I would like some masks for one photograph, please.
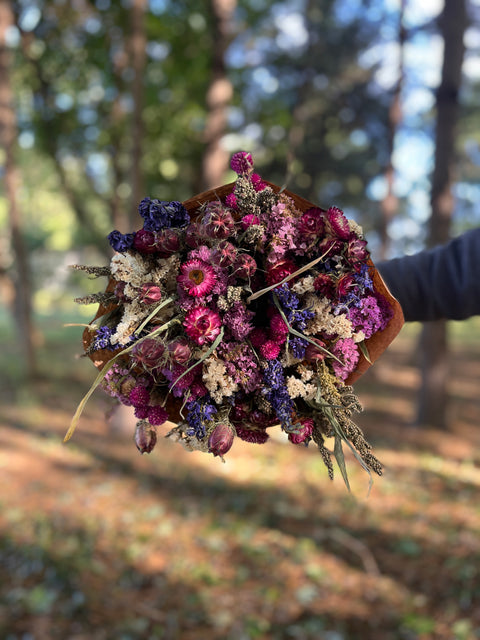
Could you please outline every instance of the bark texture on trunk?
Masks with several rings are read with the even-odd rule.
[[[202,186],[205,190],[222,185],[224,175],[228,167],[229,154],[227,150],[222,147],[221,140],[225,134],[227,126],[228,106],[230,105],[233,94],[233,88],[227,74],[225,62],[225,55],[231,36],[231,25],[236,5],[236,0],[211,0],[211,10],[214,22],[213,35],[214,48],[212,54],[212,75],[210,84],[207,91],[207,117],[204,135],[205,151],[203,159],[202,176]]]
[[[136,228],[137,222],[136,208],[141,200],[145,197],[142,169],[142,145],[144,134],[143,114],[144,100],[144,77],[146,62],[146,52],[147,40],[145,24],[145,16],[147,8],[147,0],[133,0],[131,11],[132,15],[131,50],[133,73],[132,87],[133,107],[132,136],[132,161],[131,170],[132,206],[130,210],[130,220],[132,229]]]
[[[406,0],[401,0],[400,8],[398,18],[398,39],[399,55],[397,75],[397,80],[394,88],[388,116],[388,159],[384,174],[386,185],[386,193],[381,202],[380,235],[380,260],[388,259],[390,244],[390,240],[388,232],[390,224],[398,210],[398,199],[395,194],[394,189],[395,172],[393,162],[394,146],[396,134],[402,119],[401,95],[404,82],[404,48],[406,40],[406,30],[404,26],[404,16]]]
[[[11,80],[11,54],[8,48],[6,40],[7,31],[14,23],[14,14],[10,0],[0,0],[0,144],[5,150],[4,176],[5,190],[7,202],[11,242],[14,258],[13,289],[14,293],[13,312],[18,335],[18,342],[23,354],[27,376],[35,376],[37,369],[34,341],[34,329],[32,307],[32,290],[27,245],[24,239],[21,214],[18,196],[18,191],[20,180],[15,158],[15,149],[17,134],[17,124]]]
[[[452,215],[454,210],[454,200],[451,187],[455,165],[455,151],[456,127],[459,116],[459,93],[461,85],[464,50],[464,35],[467,25],[466,0],[445,0],[444,10],[440,18],[440,27],[444,42],[444,52],[441,81],[436,98],[436,109],[435,160],[431,193],[431,213],[428,242],[429,246],[444,243],[449,239]],[[448,428],[447,410],[448,406],[448,351],[446,322],[442,321],[424,324],[420,341],[422,379],[418,412],[418,423],[442,429]]]

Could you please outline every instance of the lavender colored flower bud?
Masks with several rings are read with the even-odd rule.
[[[150,453],[156,445],[157,435],[155,428],[144,420],[137,422],[134,439],[137,448],[141,454]]]
[[[132,359],[139,364],[143,365],[148,369],[153,369],[160,366],[162,357],[163,357],[165,350],[164,344],[160,341],[154,338],[146,338],[134,346],[132,350]]]
[[[162,296],[161,288],[153,283],[146,283],[142,285],[139,294],[139,301],[144,304],[148,305],[157,303],[161,300]]]
[[[233,426],[227,423],[219,423],[214,428],[209,437],[208,443],[209,451],[215,456],[223,456],[229,451],[234,441],[235,433]]]
[[[179,364],[186,364],[190,360],[192,353],[189,345],[183,340],[175,340],[169,344],[168,349],[170,353],[171,359],[175,362]]]

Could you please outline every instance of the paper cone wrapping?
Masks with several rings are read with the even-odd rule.
[[[370,363],[362,353],[356,368],[346,380],[346,384],[353,384],[379,357],[398,334],[404,322],[403,312],[399,303],[392,295],[371,260],[369,260],[370,275],[373,281],[375,291],[383,296],[393,312],[392,317],[385,329],[376,333],[365,341],[369,356]],[[198,216],[198,209],[202,204],[215,200],[225,200],[226,196],[231,193],[235,185],[235,182],[203,192],[183,202],[192,220],[195,221]],[[95,366],[100,369],[116,354],[104,348],[89,355]],[[169,413],[171,422],[178,422],[181,401],[169,395],[167,401],[166,408]],[[303,212],[318,206],[287,190],[282,191],[295,202],[296,207]],[[92,332],[86,329],[83,334],[83,343],[86,351],[94,338]],[[107,312],[115,308],[115,304],[108,307],[100,305],[92,322]],[[262,180],[277,193],[281,191],[280,187],[267,181]],[[111,278],[105,291],[112,291],[115,286],[115,281]],[[235,218],[235,212],[231,213]]]

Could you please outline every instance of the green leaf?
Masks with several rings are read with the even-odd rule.
[[[343,479],[348,491],[350,491],[350,487],[348,477],[345,461],[342,445],[342,438],[337,434],[335,434],[334,453],[336,460],[341,472]]]
[[[358,344],[359,348],[364,357],[367,361],[369,364],[373,364],[371,359],[370,358],[369,352],[365,341],[363,341]]]

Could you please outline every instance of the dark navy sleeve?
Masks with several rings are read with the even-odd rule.
[[[392,293],[401,304],[406,321],[427,321],[441,319],[462,320],[474,315],[480,314],[480,228],[465,233],[446,244],[413,255],[394,259],[376,264],[378,270]]]

